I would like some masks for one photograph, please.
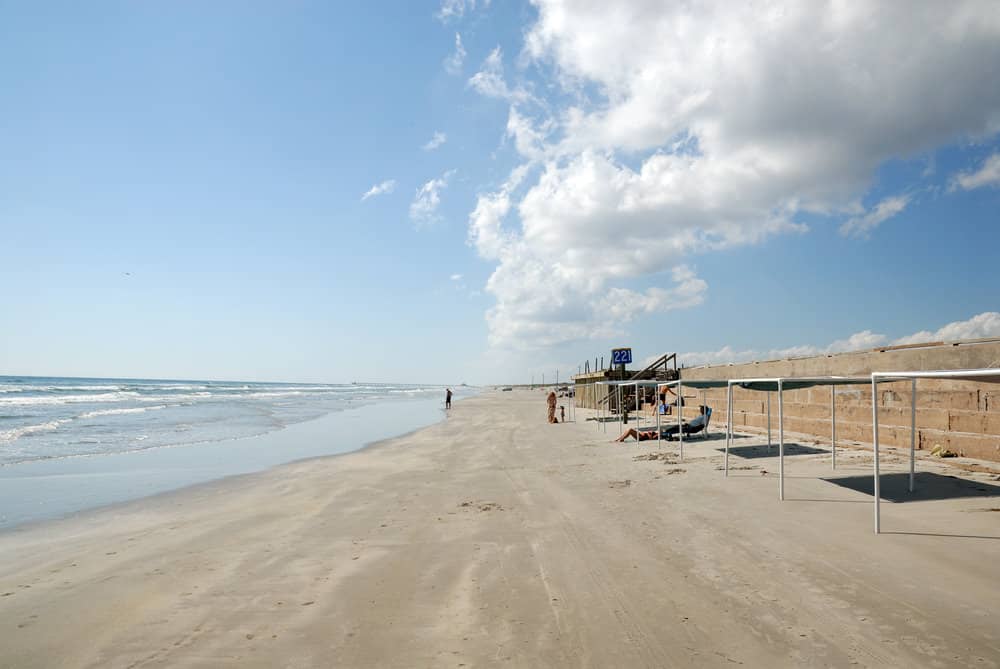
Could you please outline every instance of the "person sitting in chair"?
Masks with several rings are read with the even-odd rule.
[[[689,435],[703,430],[706,426],[712,410],[705,406],[701,406],[699,416],[683,425],[684,434]],[[628,438],[633,438],[639,441],[656,439],[657,435],[655,427],[638,430],[631,428],[625,431],[615,442],[623,442]],[[668,426],[661,426],[660,437],[669,441],[673,440],[674,436],[678,434],[680,428],[676,423]]]

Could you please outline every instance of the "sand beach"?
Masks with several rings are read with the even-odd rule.
[[[723,430],[687,443],[682,463],[675,444],[613,444],[617,423],[602,432],[581,410],[575,423],[547,425],[543,393],[519,389],[457,401],[446,421],[347,455],[299,462],[0,533],[0,667],[464,667],[961,666],[1000,666],[1000,483],[990,471],[966,472],[921,458],[917,470],[929,478],[919,502],[883,504],[883,535],[871,533],[871,497],[858,486],[833,484],[826,446],[803,441],[786,458],[786,502],[778,502],[774,460],[757,437],[738,437],[729,479],[721,473]],[[870,477],[870,455],[847,447],[838,456],[838,478]],[[889,451],[882,471],[904,472],[905,459]]]

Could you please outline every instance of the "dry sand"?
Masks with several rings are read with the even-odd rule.
[[[830,475],[829,453],[800,454],[787,458],[786,502],[778,502],[774,459],[732,457],[735,469],[727,480],[720,470],[722,437],[688,443],[683,464],[675,460],[676,445],[616,444],[591,422],[546,425],[544,395],[526,390],[486,395],[456,403],[448,421],[354,454],[297,463],[0,535],[0,667],[273,666],[413,667],[552,666],[633,667],[712,666],[999,666],[1000,657],[1000,486],[986,473],[963,473],[964,481],[940,477],[930,482],[970,496],[883,506],[883,536],[873,536],[871,496],[821,480]],[[838,476],[867,476],[871,457],[858,450],[839,456]],[[921,460],[919,470],[959,473]],[[886,471],[903,471],[899,457]],[[739,448],[761,442],[744,437]]]

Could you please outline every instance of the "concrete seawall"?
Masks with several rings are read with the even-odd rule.
[[[906,371],[987,368],[1000,367],[1000,340],[992,339],[892,348],[802,358],[689,368],[682,369],[681,379],[730,379],[766,377],[825,376],[863,376],[875,371]],[[1000,462],[1000,385],[965,381],[921,380],[918,384],[916,427],[918,432],[917,447],[925,451],[939,445],[964,456]],[[831,432],[831,387],[784,392],[785,428],[790,431],[829,439]],[[881,440],[888,445],[907,446],[910,438],[911,384],[906,382],[879,383],[878,408]],[[838,439],[872,442],[871,386],[867,385],[835,387]],[[738,430],[767,430],[767,394],[736,388],[734,392],[734,427]],[[721,425],[725,420],[725,389],[707,391],[708,404],[713,407]],[[701,391],[687,390],[688,405],[700,403]],[[777,429],[777,396],[772,396],[772,428]]]

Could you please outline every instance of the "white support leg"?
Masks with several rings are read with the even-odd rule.
[[[683,463],[683,446],[684,442],[683,437],[683,420],[682,416],[683,412],[683,394],[682,383],[678,382],[678,392],[677,401],[678,411],[677,415],[678,433],[680,444],[679,443],[680,453],[680,459]]]
[[[767,391],[767,436],[768,440],[767,444],[768,452],[772,445],[771,418],[771,391]]]
[[[732,438],[732,402],[733,390],[732,385],[730,382],[727,386],[727,422],[726,435],[725,458],[725,476],[728,477],[729,451]]]
[[[873,477],[874,511],[874,528],[875,534],[880,534],[880,503],[879,458],[879,442],[877,386],[877,381],[874,376],[872,379],[872,401],[873,423],[873,463],[874,473]]]
[[[703,389],[702,396],[702,406],[704,406],[706,413],[708,409],[707,402],[707,389]],[[708,423],[703,430],[703,438],[708,439],[708,425],[711,423]]]
[[[831,429],[832,451],[832,468],[836,470],[836,409],[835,400],[836,386],[831,386]]]
[[[916,413],[917,378],[911,378],[911,433],[910,456],[909,492],[913,492],[915,488],[915,452],[916,430],[916,420],[915,422]]]
[[[784,454],[783,423],[783,387],[782,380],[778,379],[778,386],[779,423],[779,499],[784,501],[784,464],[783,460]]]

